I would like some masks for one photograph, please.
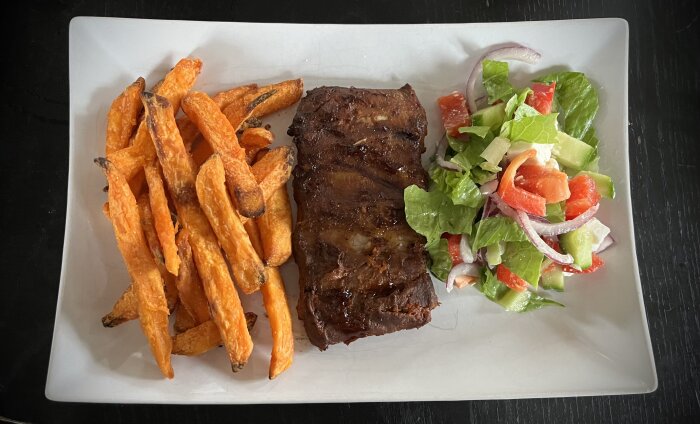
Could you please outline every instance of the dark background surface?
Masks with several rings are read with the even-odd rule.
[[[700,422],[700,317],[697,306],[700,299],[700,123],[700,8],[696,0],[676,1],[627,0],[506,2],[502,0],[468,1],[375,1],[317,2],[303,6],[297,2],[249,1],[125,1],[114,0],[101,2],[22,2],[20,10],[4,9],[5,51],[2,57],[2,148],[0,155],[0,185],[2,192],[0,268],[4,273],[0,286],[0,418],[29,422],[156,422],[185,423],[227,421],[239,422],[388,422],[604,422],[627,423],[666,422]],[[205,406],[91,405],[55,403],[45,399],[44,392],[60,273],[65,214],[68,159],[68,25],[71,18],[79,15],[175,19],[272,22],[393,23],[482,22],[609,17],[623,17],[630,25],[629,78],[629,131],[633,205],[640,272],[659,381],[658,391],[647,395],[583,398],[464,402],[373,404],[281,405],[213,407]]]

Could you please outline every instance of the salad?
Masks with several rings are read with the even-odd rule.
[[[524,312],[562,304],[545,296],[546,290],[564,291],[566,275],[593,273],[605,265],[600,253],[613,243],[609,228],[595,217],[602,198],[614,199],[614,185],[609,177],[598,172],[598,140],[593,124],[599,105],[596,90],[583,73],[567,71],[538,76],[529,87],[515,88],[509,80],[509,64],[503,60],[519,60],[532,64],[539,60],[540,54],[521,45],[494,50],[482,57],[468,79],[466,94],[454,92],[437,99],[445,132],[429,169],[430,183],[427,191],[415,185],[407,187],[404,192],[406,218],[411,228],[426,237],[426,247],[431,259],[430,271],[446,285],[447,290],[471,286],[509,311]],[[481,74],[486,95],[476,99],[475,82]]]

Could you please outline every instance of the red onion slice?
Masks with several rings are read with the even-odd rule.
[[[600,253],[605,250],[611,246],[615,243],[615,240],[609,235],[607,235],[601,242],[598,248],[595,252],[596,253]]]
[[[463,234],[460,239],[460,255],[464,263],[470,264],[475,262],[474,254],[469,244],[469,240],[467,236]]]
[[[485,195],[489,195],[497,190],[499,182],[497,182],[499,181],[494,179],[494,180],[488,182],[480,186],[479,190],[480,190],[481,194]]]
[[[531,222],[527,214],[521,211],[517,211],[515,220],[523,230],[530,241],[537,249],[547,257],[558,264],[569,265],[573,263],[573,257],[569,254],[563,254],[556,251],[546,243],[542,239],[537,233],[533,227]]]
[[[548,236],[553,236],[570,232],[580,227],[592,219],[599,207],[599,204],[596,204],[574,219],[558,223],[547,223],[531,220],[532,226],[539,235]]]
[[[534,50],[516,43],[515,45],[499,48],[486,53],[479,60],[471,72],[467,81],[466,94],[470,113],[474,113],[477,111],[476,100],[473,95],[476,81],[482,70],[482,62],[487,59],[494,60],[516,60],[530,64],[535,64],[541,59],[541,54]]]
[[[496,205],[497,208],[505,215],[515,220],[516,218],[516,212],[513,208],[506,204],[500,196],[496,193],[491,193],[490,197]]]
[[[436,156],[436,160],[437,164],[443,168],[455,171],[460,171],[463,169],[459,165],[445,160],[445,155],[447,150],[448,142],[446,136],[443,136],[437,147]]]
[[[453,267],[448,275],[446,286],[447,291],[449,292],[453,289],[455,280],[459,276],[469,276],[476,277],[480,276],[480,268],[478,265],[471,263],[462,263]]]

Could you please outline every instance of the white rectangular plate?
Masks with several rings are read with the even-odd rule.
[[[253,403],[440,400],[566,396],[650,392],[657,384],[636,262],[629,186],[627,98],[628,24],[620,19],[445,25],[380,25],[368,26],[263,24],[75,18],[70,27],[70,157],[67,217],[61,279],[46,393],[49,399],[64,401],[177,403]],[[308,342],[300,321],[294,320],[297,349],[293,367],[272,382],[266,378],[271,345],[269,326],[258,296],[245,297],[245,307],[260,315],[252,336],[257,345],[245,370],[232,375],[222,348],[195,358],[174,356],[175,380],[162,379],[139,327],[134,321],[108,330],[99,322],[129,281],[108,222],[102,215],[104,178],[92,159],[104,154],[105,116],[112,99],[139,75],[151,86],[180,58],[191,55],[203,59],[204,67],[195,88],[209,92],[249,82],[264,83],[303,76],[307,89],[327,84],[394,88],[410,82],[426,109],[430,120],[427,159],[440,133],[435,98],[456,89],[463,90],[468,71],[490,45],[516,41],[541,51],[543,60],[535,66],[513,64],[511,75],[519,85],[548,70],[571,69],[585,72],[598,88],[601,106],[596,123],[601,141],[601,171],[611,175],[617,187],[617,199],[603,202],[599,217],[612,228],[617,244],[605,254],[606,268],[589,276],[571,278],[565,293],[554,297],[567,305],[526,314],[508,314],[470,288],[448,294],[439,283],[435,284],[441,304],[433,313],[433,321],[424,328],[358,340],[350,345],[335,345],[322,353]],[[292,143],[285,131],[294,113],[292,108],[268,119],[279,143]],[[288,263],[283,270],[294,309],[298,292],[296,264]]]

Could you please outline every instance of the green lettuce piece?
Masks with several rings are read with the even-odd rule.
[[[527,302],[524,307],[520,312],[527,312],[536,310],[540,309],[544,307],[551,306],[565,307],[565,305],[561,303],[555,301],[551,299],[545,298],[534,293],[530,292],[530,296]]]
[[[497,100],[506,100],[510,98],[514,92],[514,88],[509,81],[509,70],[507,62],[503,62],[490,60],[484,60],[482,63],[483,84],[488,95],[488,103],[491,104]]]
[[[501,241],[516,242],[522,242],[527,241],[527,237],[523,231],[513,219],[505,216],[496,216],[482,219],[476,226],[476,232],[472,244],[472,249],[475,251],[489,245],[497,243]]]
[[[542,115],[534,108],[526,104],[521,104],[515,111],[514,115],[513,120],[519,120],[523,118],[524,117]]]
[[[524,141],[532,143],[538,143],[551,144],[557,142],[557,128],[556,126],[557,116],[556,112],[548,115],[523,116],[510,122],[510,132],[508,138],[513,141]]]
[[[448,248],[448,240],[440,238],[438,242],[431,245],[427,249],[431,259],[430,271],[441,281],[446,281],[448,275],[452,267],[452,260]]]
[[[458,153],[464,151],[468,145],[469,141],[463,140],[446,135],[449,147],[454,151]]]
[[[562,130],[573,137],[588,142],[593,140],[594,133],[586,137],[589,129],[593,127],[593,121],[599,108],[599,102],[597,92],[584,73],[576,72],[560,72],[547,75],[538,79],[538,81],[546,83],[556,82],[555,96],[554,97],[557,109],[563,121]]]
[[[505,111],[505,121],[513,119],[515,111],[522,105],[525,103],[527,97],[532,91],[529,87],[522,90],[517,94],[515,94],[510,98],[506,104]]]
[[[537,287],[540,276],[540,270],[544,255],[537,250],[537,248],[528,241],[515,241],[506,243],[506,249],[502,257],[503,265],[515,274],[535,287]]]
[[[481,205],[483,196],[480,192],[478,187],[471,179],[468,171],[457,171],[447,170],[434,164],[429,171],[430,177],[436,188],[449,197],[454,205],[462,205],[472,207],[477,207]]]
[[[439,241],[441,235],[446,232],[453,234],[471,234],[473,222],[478,209],[462,205],[455,205],[447,195],[438,190],[432,190],[428,192],[415,185],[411,185],[404,190],[405,212],[407,222],[415,231],[426,237],[428,247]]]
[[[462,134],[466,133],[473,134],[481,138],[485,138],[490,131],[490,126],[470,126],[468,127],[461,127],[457,130]]]
[[[481,282],[476,284],[475,286],[485,297],[494,302],[500,299],[509,289],[508,287],[499,280],[496,277],[486,266],[484,269],[484,274],[481,279]]]
[[[497,178],[497,174],[483,169],[480,167],[476,167],[471,170],[472,177],[475,183],[482,185]]]
[[[469,171],[473,166],[469,160],[469,155],[464,151],[462,151],[454,155],[449,161],[458,165],[464,170]]]

